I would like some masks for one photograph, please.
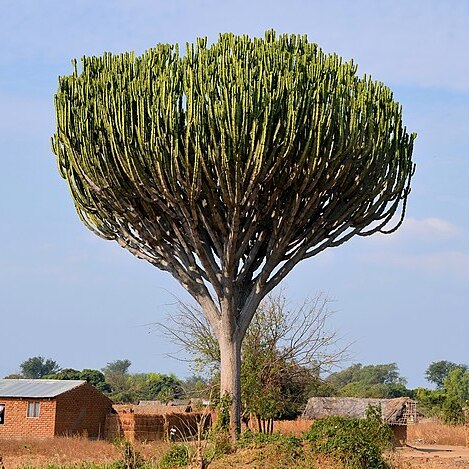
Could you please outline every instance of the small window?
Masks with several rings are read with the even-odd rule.
[[[4,424],[5,410],[5,404],[0,404],[0,425]]]
[[[37,418],[39,417],[40,403],[38,402],[28,402],[27,415],[27,417],[32,418]]]

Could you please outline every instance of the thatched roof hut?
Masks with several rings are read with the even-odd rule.
[[[380,406],[382,414],[383,421],[391,425],[403,425],[416,422],[417,417],[416,410],[416,402],[410,399],[405,397],[389,399],[356,398],[346,397],[313,397],[309,399],[301,418],[314,420],[324,418],[328,416],[340,416],[352,418],[365,418],[368,406]]]

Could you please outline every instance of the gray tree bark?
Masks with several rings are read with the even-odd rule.
[[[242,340],[236,332],[234,334],[224,333],[219,343],[220,347],[220,351],[221,365],[220,370],[221,374],[220,379],[220,396],[226,396],[231,400],[230,411],[230,432],[234,439],[240,433],[241,427],[241,385],[240,381],[241,361],[241,344]]]

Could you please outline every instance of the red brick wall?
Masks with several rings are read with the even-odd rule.
[[[54,436],[55,430],[55,417],[56,401],[49,399],[36,399],[0,398],[0,403],[5,405],[4,423],[0,425],[0,438],[20,438],[25,436],[42,438]],[[28,402],[40,402],[39,417],[27,417],[27,412]]]
[[[105,423],[106,414],[111,411],[112,401],[105,396],[90,384],[86,383],[85,384],[59,395],[56,399],[57,405],[55,427],[55,435],[81,434],[86,433],[91,437],[103,436]]]

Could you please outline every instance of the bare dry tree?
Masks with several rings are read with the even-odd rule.
[[[241,370],[241,389],[243,414],[255,413],[260,419],[265,417],[271,419],[275,416],[302,405],[309,387],[320,379],[321,373],[330,371],[347,358],[350,344],[346,343],[330,325],[330,318],[333,313],[329,308],[330,300],[323,294],[318,294],[314,298],[305,300],[299,307],[290,308],[282,290],[277,293],[268,295],[261,303],[246,333],[241,350],[242,359]],[[176,312],[170,315],[164,323],[157,323],[157,328],[167,339],[178,347],[177,351],[169,355],[176,359],[190,362],[198,372],[203,370],[212,375],[220,369],[220,349],[211,325],[199,307],[179,302],[179,307]],[[268,400],[271,407],[269,411],[259,410]],[[290,394],[296,385],[297,396]]]
[[[330,300],[322,292],[311,299],[307,299],[298,307],[291,309],[282,291],[276,294],[269,294],[261,303],[248,328],[244,343],[254,343],[268,342],[270,348],[278,351],[278,360],[295,362],[298,366],[315,367],[318,373],[329,371],[347,358],[350,344],[344,344],[341,336],[327,324],[334,312],[329,309]],[[170,342],[178,347],[177,352],[168,354],[173,359],[193,363],[195,371],[219,369],[221,357],[218,342],[209,321],[198,306],[178,301],[175,312],[168,316],[165,322],[157,322],[156,326]]]

